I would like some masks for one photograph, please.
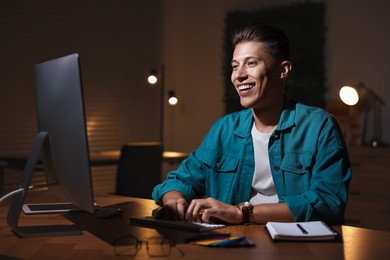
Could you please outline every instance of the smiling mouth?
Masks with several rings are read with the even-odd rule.
[[[242,85],[238,87],[239,91],[247,91],[251,89],[256,85],[253,84],[249,84],[245,85]]]

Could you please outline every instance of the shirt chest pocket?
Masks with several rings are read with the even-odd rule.
[[[212,151],[207,151],[207,152],[203,154],[202,158],[200,158],[203,162],[204,166],[208,168],[209,171],[216,173],[233,173],[237,172],[238,166],[238,159],[235,157],[229,155],[221,154],[216,153]]]
[[[238,165],[238,159],[234,157],[226,155],[220,155],[218,156],[212,156],[205,158],[202,160],[205,166],[210,170],[215,173],[234,173],[237,171]]]
[[[285,154],[281,163],[280,167],[284,172],[293,174],[298,175],[303,175],[308,172],[310,172],[313,155],[313,153],[297,153],[293,152],[295,153],[287,153]]]
[[[310,187],[311,175],[311,170],[312,166],[311,165],[313,154],[311,153],[289,153],[284,156],[280,167],[282,171],[283,175],[284,185],[285,191],[289,194],[300,194],[306,191]]]
[[[222,201],[226,202],[234,189],[234,183],[236,183],[235,179],[239,176],[235,173],[237,173],[239,165],[239,160],[232,156],[227,155],[215,154],[211,152],[202,158],[205,182],[206,190],[206,196],[215,198]]]

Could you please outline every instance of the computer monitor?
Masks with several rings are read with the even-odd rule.
[[[18,221],[31,180],[37,160],[41,157],[45,174],[48,190],[62,197],[79,208],[88,212],[93,213],[95,209],[90,167],[88,141],[86,131],[86,122],[79,59],[78,53],[66,56],[41,63],[35,65],[36,102],[38,126],[38,134],[25,167],[20,186],[21,190],[14,198],[8,214],[8,223],[16,234],[22,237],[46,234],[51,235],[77,234],[79,231],[69,226],[53,227],[39,231],[38,227],[18,227]]]

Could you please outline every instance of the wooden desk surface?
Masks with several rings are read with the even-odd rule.
[[[94,215],[86,213],[76,213],[60,215],[46,215],[26,216],[22,212],[19,225],[75,224],[83,231],[83,235],[78,236],[19,238],[15,236],[6,223],[7,206],[2,205],[0,209],[0,259],[105,259],[118,258],[114,255],[112,243],[121,236],[127,234],[132,234],[141,240],[157,235],[162,235],[175,240],[177,245],[185,254],[184,258],[173,248],[170,256],[165,259],[224,259],[351,259],[387,259],[390,252],[390,233],[359,228],[349,226],[335,227],[342,235],[342,241],[320,242],[275,242],[271,240],[263,225],[240,226],[232,226],[221,229],[215,232],[227,232],[233,235],[244,235],[255,242],[256,246],[252,248],[213,248],[184,244],[184,239],[195,234],[171,229],[156,229],[133,226],[129,225],[129,216],[147,216],[155,206],[153,201],[149,200],[109,195],[102,196],[96,196],[96,200],[101,206],[114,205],[125,210],[122,215],[107,219],[98,219]],[[46,195],[31,191],[27,202],[41,202]],[[144,244],[134,259],[149,259]]]

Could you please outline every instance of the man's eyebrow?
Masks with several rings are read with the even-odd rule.
[[[252,56],[248,56],[244,58],[243,61],[246,61],[250,59],[261,60],[259,57]],[[240,62],[234,59],[232,59],[231,62],[231,63],[235,62],[238,63]]]

